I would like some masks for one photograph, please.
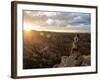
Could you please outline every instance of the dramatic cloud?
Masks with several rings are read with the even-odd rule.
[[[35,24],[40,26],[42,27],[46,27],[46,29],[60,29],[58,30],[62,29],[67,30],[67,29],[74,30],[78,30],[76,29],[83,31],[81,30],[88,32],[90,32],[91,20],[91,14],[87,13],[83,13],[71,12],[54,12],[40,11],[24,11],[24,21],[27,22],[29,21],[31,24]]]

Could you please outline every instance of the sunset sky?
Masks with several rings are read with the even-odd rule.
[[[91,26],[91,14],[87,13],[83,13],[69,12],[58,12],[42,11],[23,11],[23,17],[24,21],[23,19],[24,25],[24,30],[30,29],[31,30],[47,31],[51,31],[62,32],[90,32]]]

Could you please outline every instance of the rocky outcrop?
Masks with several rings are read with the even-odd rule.
[[[69,67],[82,66],[89,66],[90,64],[90,55],[86,56],[85,55],[81,55],[81,53],[77,51],[74,52],[74,53],[68,56],[63,56],[62,55],[60,64],[56,64],[52,67]]]

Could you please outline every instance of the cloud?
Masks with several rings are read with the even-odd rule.
[[[70,22],[73,24],[77,24],[78,25],[79,24],[83,24],[87,25],[91,23],[91,19],[90,14],[80,13],[80,14],[72,18],[74,19]]]
[[[35,20],[39,22],[35,23],[36,24],[42,27],[47,26],[49,30],[50,28],[51,27],[56,29],[57,28],[61,29],[59,28],[63,28],[68,29],[66,28],[75,29],[81,29],[90,31],[91,19],[91,14],[90,13],[86,13],[72,12],[56,12],[42,11],[24,11],[24,19],[28,19],[26,18],[31,19],[34,21],[35,21]]]

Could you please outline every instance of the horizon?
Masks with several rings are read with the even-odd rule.
[[[86,31],[83,32],[79,31],[81,32],[73,31],[64,31],[58,30],[60,31],[55,30],[49,31],[51,30],[36,30],[32,29],[34,30],[28,30],[30,31],[24,30],[22,31],[27,32],[35,31],[40,32],[49,32],[53,33],[51,32],[60,33],[86,33],[91,34],[91,32],[84,32]]]

